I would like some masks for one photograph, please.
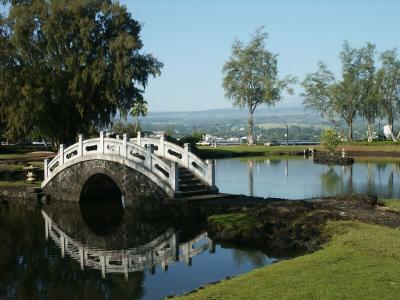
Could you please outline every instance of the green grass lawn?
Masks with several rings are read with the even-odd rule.
[[[29,162],[19,163],[13,164],[15,163],[0,163],[0,170],[19,171],[24,170],[25,167],[28,167],[32,165],[32,166],[41,168],[42,169],[43,169],[44,163],[40,161],[31,161]]]
[[[250,152],[266,152],[293,151],[298,151],[303,150],[308,147],[309,148],[314,148],[319,150],[320,146],[303,146],[305,145],[300,146],[296,145],[297,146],[271,146],[257,145],[253,146],[241,145],[227,145],[225,146],[219,146],[215,147],[209,146],[197,146],[199,149],[204,150],[227,151],[235,153]]]
[[[302,152],[305,148],[314,149],[320,151],[324,151],[324,147],[317,145],[285,146],[268,146],[258,145],[254,146],[240,145],[230,145],[226,146],[219,146],[215,147],[207,146],[197,146],[201,155],[207,157],[249,156],[254,155],[272,155],[276,153],[285,153],[290,154],[294,152]],[[366,144],[363,142],[356,143],[355,141],[338,146],[337,151],[341,151],[343,148],[345,151],[366,152],[399,152],[400,156],[400,144],[392,143],[376,143]]]
[[[24,180],[20,180],[18,181],[0,181],[0,187],[11,187],[32,186],[40,186],[41,182],[39,181],[35,181],[34,183],[30,184],[28,183]]]
[[[400,230],[350,221],[328,222],[323,234],[333,237],[322,250],[292,259],[279,262],[275,264],[254,270],[246,274],[215,284],[183,297],[183,299],[334,299],[399,299],[400,293],[400,244]]]
[[[400,199],[380,199],[379,202],[380,203],[392,209],[400,212]]]
[[[207,157],[211,157],[215,156],[220,157],[229,157],[230,155],[237,156],[249,156],[272,155],[275,153],[287,153],[289,154],[295,152],[302,151],[307,148],[321,149],[319,146],[268,146],[258,145],[254,146],[240,145],[233,146],[229,145],[230,146],[219,146],[215,147],[207,146],[197,146],[201,155]]]
[[[240,213],[231,213],[229,214],[219,214],[208,217],[208,222],[219,228],[230,229],[234,228],[243,231],[247,231],[251,232],[256,227],[260,225],[253,217],[246,214]]]
[[[2,153],[4,154],[0,154],[0,160],[11,160],[24,158],[28,155],[25,153]]]

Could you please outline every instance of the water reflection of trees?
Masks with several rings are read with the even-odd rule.
[[[254,195],[254,161],[249,159],[247,163],[248,165],[248,177],[249,191],[249,195],[253,197]]]
[[[253,267],[257,268],[261,267],[265,265],[267,261],[267,257],[260,251],[245,251],[237,249],[233,249],[233,259],[236,265],[239,267],[248,262],[250,262],[251,263]]]
[[[102,280],[95,271],[82,273],[76,262],[70,259],[60,260],[54,254],[59,252],[55,246],[47,244],[44,238],[37,233],[43,231],[44,223],[38,211],[14,206],[0,206],[0,298],[37,299],[76,299],[79,294],[81,299],[108,299],[112,296],[117,299],[125,298],[138,299],[142,297],[144,276],[143,272],[134,272],[127,282],[123,277],[113,276]]]
[[[344,190],[343,189],[344,186],[343,181],[343,176],[338,175],[334,167],[329,165],[329,169],[325,172],[321,174],[320,175],[321,187],[322,191],[323,191],[329,194],[335,194],[339,193]]]
[[[265,165],[277,166],[281,164],[282,163],[282,159],[272,158],[247,158],[246,163],[247,163],[248,177],[248,194],[253,197],[253,196],[257,196],[255,195],[254,184],[254,170],[255,166],[259,169],[261,162]],[[288,160],[286,160],[285,171],[285,175],[287,179],[288,176]]]

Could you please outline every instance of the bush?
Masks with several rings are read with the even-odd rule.
[[[331,153],[333,153],[336,149],[339,144],[341,144],[341,140],[339,134],[339,133],[334,130],[329,128],[330,129],[326,129],[322,132],[320,141],[323,146]]]

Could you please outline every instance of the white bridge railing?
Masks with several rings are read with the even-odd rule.
[[[190,148],[188,144],[182,147],[166,141],[163,134],[159,139],[155,138],[142,138],[139,131],[137,138],[128,140],[127,134],[123,135],[122,139],[118,136],[115,138],[106,137],[102,131],[99,138],[84,140],[83,135],[79,135],[79,139],[78,143],[72,145],[67,148],[61,143],[58,154],[49,162],[46,158],[44,162],[44,180],[41,187],[43,187],[61,170],[68,165],[72,164],[76,160],[86,156],[106,157],[110,155],[124,158],[141,165],[155,174],[175,192],[179,191],[179,166],[187,168],[204,183],[211,187],[215,187],[215,168],[213,162],[208,164],[190,152]]]
[[[190,144],[186,143],[183,147],[167,141],[165,139],[165,134],[162,132],[158,138],[152,137],[141,137],[141,132],[138,133],[136,138],[131,138],[130,141],[140,146],[147,148],[151,147],[156,155],[169,161],[175,162],[179,164],[179,166],[189,169],[194,174],[204,183],[211,187],[215,187],[215,166],[213,160],[207,163],[191,152]]]

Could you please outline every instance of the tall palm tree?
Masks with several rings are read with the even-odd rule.
[[[137,101],[131,109],[130,111],[130,115],[136,119],[135,131],[137,132],[139,128],[139,117],[142,116],[146,116],[148,111],[147,106],[147,102],[143,100],[139,101]]]

